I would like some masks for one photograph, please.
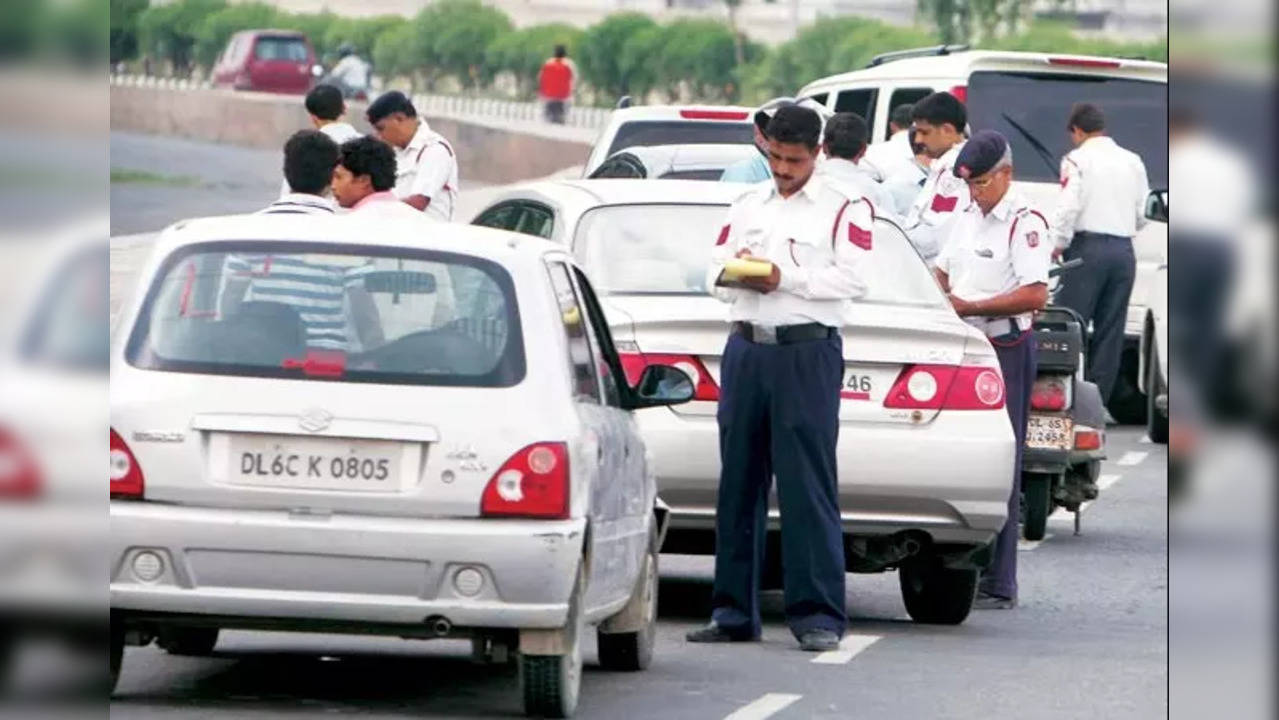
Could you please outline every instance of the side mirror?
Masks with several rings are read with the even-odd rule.
[[[317,64],[312,66],[311,70],[311,74],[316,78],[321,78],[324,74],[324,69],[321,65]]]
[[[688,402],[694,398],[695,387],[691,378],[683,371],[675,367],[663,365],[649,365],[644,370],[633,391],[635,398],[632,409],[676,405]]]
[[[1145,217],[1149,220],[1166,223],[1169,223],[1168,200],[1168,190],[1155,190],[1148,195],[1145,205]]]

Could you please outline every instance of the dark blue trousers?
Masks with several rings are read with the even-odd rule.
[[[1037,360],[1032,330],[1018,335],[992,339],[992,344],[995,348],[1005,384],[1006,406],[1015,436],[1015,458],[1012,470],[1013,486],[1008,505],[1008,519],[996,539],[992,563],[981,576],[980,588],[985,592],[1007,598],[1017,598],[1017,584],[1016,575],[1021,489],[1021,470],[1032,388],[1036,376]]]
[[[786,619],[796,637],[818,628],[842,634],[846,626],[844,553],[837,495],[836,448],[843,363],[841,337],[784,345],[757,344],[733,333],[723,353],[718,419],[722,467],[718,492],[716,530],[716,561],[712,619],[721,627],[758,637],[761,631],[759,595],[770,487],[776,476],[781,517],[782,553]]]
[[[1119,374],[1128,306],[1135,278],[1136,264],[1131,238],[1088,232],[1077,232],[1063,255],[1064,260],[1083,258],[1084,265],[1063,275],[1053,303],[1071,308],[1081,315],[1085,324],[1092,323],[1093,331],[1087,353],[1085,378],[1096,384],[1104,402],[1109,403]]]

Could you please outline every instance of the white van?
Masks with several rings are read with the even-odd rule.
[[[1072,148],[1065,128],[1072,103],[1089,101],[1101,107],[1107,118],[1107,131],[1120,145],[1139,154],[1145,163],[1151,189],[1167,189],[1167,64],[1135,59],[1018,52],[968,50],[966,46],[940,46],[878,55],[867,68],[813,81],[798,92],[797,97],[812,98],[835,112],[853,111],[865,117],[875,143],[889,138],[888,120],[891,109],[903,103],[912,103],[935,91],[949,91],[966,103],[970,129],[996,129],[1008,138],[1016,159],[1016,186],[1048,215],[1057,204],[1061,157]],[[1134,247],[1138,262],[1137,276],[1129,305],[1123,366],[1109,409],[1122,422],[1141,422],[1146,404],[1137,387],[1138,351],[1154,271],[1167,259],[1167,225],[1151,222],[1136,237]]]

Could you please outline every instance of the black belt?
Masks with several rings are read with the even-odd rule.
[[[817,323],[782,326],[774,328],[737,321],[732,323],[732,331],[747,340],[754,343],[784,345],[830,338],[839,333],[837,329]]]
[[[1090,231],[1076,231],[1071,239],[1085,239],[1083,240],[1093,239],[1107,241],[1131,241],[1132,237],[1115,235]]]

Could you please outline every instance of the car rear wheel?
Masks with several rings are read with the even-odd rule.
[[[1168,444],[1168,427],[1169,419],[1167,415],[1160,411],[1156,404],[1157,397],[1167,392],[1164,380],[1154,357],[1153,353],[1148,362],[1147,375],[1147,431],[1151,442],[1159,444]]]
[[[580,566],[570,601],[566,629],[566,653],[561,655],[520,655],[520,677],[525,715],[552,718],[567,718],[573,716],[578,702],[582,670],[581,638],[584,633],[584,614],[582,606],[585,593],[585,566]]]
[[[219,628],[191,627],[168,628],[159,634],[158,643],[168,654],[183,656],[205,656],[211,654],[217,642],[219,634]]]
[[[912,619],[918,623],[956,625],[962,623],[970,613],[975,597],[979,574],[977,569],[945,568],[935,556],[921,556],[903,563],[899,571],[899,578],[903,600]]]
[[[109,677],[108,696],[114,693],[120,676],[124,649],[125,631],[123,623],[113,618],[110,620],[109,635]]]
[[[634,596],[630,602],[637,604],[636,610],[643,618],[643,625],[639,630],[631,632],[609,633],[601,629],[597,634],[599,661],[606,670],[637,671],[646,669],[651,662],[655,643],[658,601],[658,557],[655,551],[650,550],[646,555]]]
[[[1023,511],[1023,537],[1030,541],[1038,541],[1045,538],[1047,519],[1052,509],[1051,476],[1046,474],[1032,473],[1024,473],[1022,479]]]

